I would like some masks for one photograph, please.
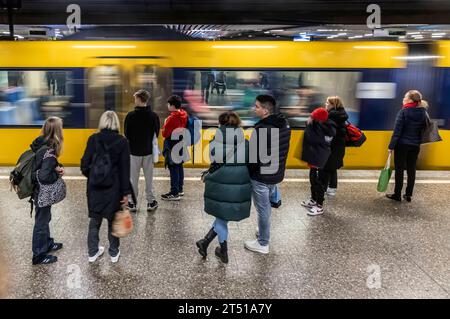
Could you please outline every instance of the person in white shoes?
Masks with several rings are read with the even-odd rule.
[[[328,111],[324,108],[318,108],[313,111],[305,129],[303,140],[302,160],[307,163],[310,170],[311,196],[309,200],[302,201],[300,204],[308,209],[307,215],[314,216],[323,214],[323,208],[324,196],[328,183],[327,175],[323,168],[329,158],[331,151],[330,145],[332,140],[336,133],[334,122],[328,120]]]
[[[253,202],[258,214],[258,239],[245,242],[244,247],[251,251],[265,254],[269,253],[269,249],[271,218],[272,209],[270,200],[277,191],[277,185],[284,179],[285,169],[291,134],[289,125],[285,117],[277,111],[275,99],[269,95],[258,95],[256,99],[254,110],[260,121],[255,124],[255,128],[250,139],[250,153],[256,150],[257,154],[250,154],[250,159],[254,156],[257,160],[255,164],[250,160],[249,168],[252,187]],[[269,149],[271,154],[274,158],[269,160],[277,164],[276,171],[272,172],[267,170],[267,165],[273,164],[262,159],[263,154],[268,154]],[[262,150],[266,145],[255,147],[260,140],[267,141],[266,151]],[[277,142],[277,145],[272,145],[272,139]],[[267,133],[267,137],[262,135]],[[278,141],[274,138],[278,137]]]

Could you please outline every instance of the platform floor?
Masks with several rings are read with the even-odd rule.
[[[65,244],[64,249],[57,253],[59,261],[53,265],[31,266],[31,237],[33,224],[27,201],[19,201],[9,189],[6,177],[9,167],[0,170],[0,287],[7,286],[0,295],[7,298],[450,298],[450,172],[419,172],[415,195],[411,203],[393,203],[376,191],[377,171],[343,171],[337,196],[326,200],[324,216],[309,217],[299,203],[310,195],[306,170],[291,170],[282,184],[282,207],[273,210],[271,251],[269,255],[261,255],[245,250],[243,246],[244,241],[255,238],[256,220],[254,207],[250,218],[239,223],[230,223],[229,253],[230,261],[228,265],[221,264],[214,256],[215,241],[210,247],[208,258],[204,261],[197,253],[195,244],[209,229],[213,218],[203,212],[203,185],[199,180],[200,170],[186,170],[185,197],[179,202],[159,202],[160,206],[155,212],[147,213],[145,209],[146,201],[140,196],[139,206],[143,209],[134,216],[135,229],[131,236],[121,241],[121,259],[113,266],[107,254],[94,264],[88,264],[86,242],[88,221],[85,196],[85,181],[78,174],[78,169],[69,170],[67,178],[68,195],[65,201],[54,207],[51,228],[53,238]],[[166,170],[158,169],[156,173],[155,189],[157,196],[168,190],[169,183]],[[101,241],[107,248],[106,227],[102,228]]]

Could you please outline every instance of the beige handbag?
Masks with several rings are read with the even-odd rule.
[[[112,235],[119,238],[123,238],[129,235],[133,229],[133,222],[131,214],[128,208],[126,207],[122,207],[121,211],[116,212],[112,227]]]

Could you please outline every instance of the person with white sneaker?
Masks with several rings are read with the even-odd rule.
[[[288,123],[285,117],[276,110],[276,101],[271,95],[260,95],[256,97],[254,109],[255,115],[261,119],[255,124],[255,128],[250,139],[250,152],[257,150],[257,154],[250,154],[250,161],[249,168],[252,185],[252,189],[253,201],[257,211],[258,217],[258,235],[256,240],[245,241],[244,247],[251,251],[265,254],[269,254],[269,249],[271,218],[271,199],[277,190],[277,186],[284,178],[287,157],[291,135],[291,131]],[[260,139],[267,142],[265,151],[261,148]],[[275,171],[271,171],[268,167],[276,162],[276,167]],[[264,154],[270,154],[269,162],[263,160]],[[273,139],[278,137],[276,145],[271,145]],[[256,158],[256,163],[252,162],[252,158]],[[262,135],[267,133],[267,137]]]
[[[331,142],[336,133],[334,122],[328,120],[328,111],[324,108],[318,108],[311,113],[304,132],[302,155],[301,160],[307,163],[310,170],[311,195],[310,199],[302,202],[300,204],[308,209],[308,215],[313,216],[320,215],[324,212],[323,208],[324,196],[328,183],[327,175],[323,169],[331,153]]]
[[[326,193],[329,196],[335,196],[337,191],[337,170],[344,166],[343,160],[345,155],[345,150],[346,144],[345,139],[347,132],[346,124],[348,117],[341,99],[339,96],[329,96],[326,101],[325,105],[328,112],[328,118],[336,124],[336,134],[331,143],[331,153],[324,168],[328,180],[327,185],[328,187]]]
[[[89,262],[95,262],[104,252],[105,248],[99,245],[99,234],[103,219],[107,219],[108,223],[108,227],[109,253],[111,257],[111,262],[116,263],[120,255],[120,239],[112,235],[112,225],[114,218],[116,212],[120,210],[122,206],[128,206],[128,198],[132,193],[130,178],[130,149],[127,139],[119,133],[120,127],[119,119],[116,113],[112,111],[106,111],[101,115],[98,132],[89,137],[86,149],[81,160],[81,170],[83,175],[87,177],[87,193],[89,216],[90,219],[87,243],[88,245]]]

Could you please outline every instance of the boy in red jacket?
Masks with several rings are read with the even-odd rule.
[[[187,127],[188,115],[181,107],[181,97],[174,95],[168,99],[168,109],[171,113],[165,121],[162,130],[162,136],[165,137],[163,154],[165,158],[165,165],[169,167],[171,184],[171,189],[169,193],[161,195],[162,200],[179,201],[180,197],[184,195],[183,188],[184,179],[183,162],[178,159],[173,159],[171,155],[172,150],[175,145],[181,141],[174,138],[172,141],[172,133],[178,129],[183,129]],[[183,147],[182,152],[187,152],[187,148]]]

